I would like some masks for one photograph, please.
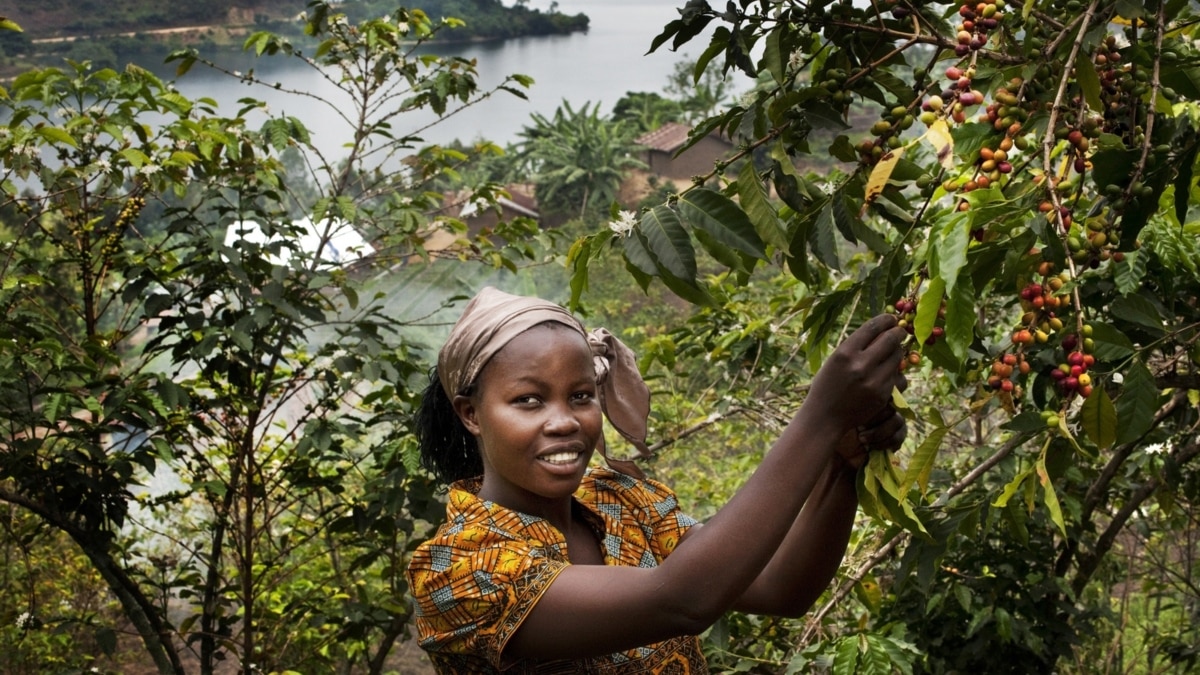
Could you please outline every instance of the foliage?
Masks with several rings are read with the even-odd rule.
[[[690,60],[681,60],[676,63],[665,88],[666,93],[673,99],[679,102],[685,114],[685,120],[694,123],[713,115],[727,102],[731,87],[729,82],[724,75],[711,70],[704,70],[699,62]]]
[[[683,115],[683,107],[680,102],[663,96],[655,92],[628,92],[613,105],[612,118],[614,122],[630,122],[638,134],[654,130],[666,123],[679,121]]]
[[[646,368],[682,369],[682,344],[703,354],[689,408],[721,416],[733,400],[763,420],[776,419],[799,404],[799,389],[782,369],[816,366],[845,332],[871,313],[895,311],[913,334],[904,363],[912,386],[897,404],[910,419],[910,444],[895,457],[874,456],[860,487],[860,498],[875,527],[855,542],[848,575],[792,639],[797,655],[818,648],[822,625],[857,609],[873,626],[869,636],[892,635],[919,651],[921,672],[1088,670],[1100,651],[1113,671],[1188,667],[1195,656],[1166,645],[1129,658],[1088,637],[1117,634],[1131,617],[1133,589],[1111,558],[1154,551],[1172,536],[1134,538],[1160,515],[1185,533],[1194,532],[1200,347],[1194,170],[1200,145],[1194,9],[1189,3],[939,2],[735,2],[715,8],[703,0],[691,0],[652,44],[676,48],[707,35],[692,81],[713,73],[747,75],[758,84],[751,94],[698,126],[727,133],[754,162],[732,162],[639,214],[632,232],[618,226],[578,239],[571,253],[575,302],[584,303],[590,267],[614,248],[642,289],[664,287],[697,306],[697,321],[652,342]],[[1194,560],[1160,557],[1153,585],[1187,616],[1198,606],[1194,586],[1169,581],[1195,578]],[[1171,645],[1196,643],[1195,626],[1175,623]],[[802,173],[811,156],[835,163],[822,176]],[[1140,649],[1155,642],[1150,631],[1127,642]],[[1011,663],[996,664],[997,653],[1013,654]]]
[[[346,92],[353,104],[307,100],[336,108],[355,132],[345,157],[323,158],[300,121],[283,113],[252,129],[247,120],[264,106],[248,97],[231,116],[219,115],[211,101],[189,99],[147,71],[131,66],[120,72],[79,63],[21,74],[0,99],[8,123],[0,133],[0,164],[3,168],[0,377],[0,501],[16,507],[41,530],[68,538],[124,616],[96,612],[89,620],[97,636],[132,631],[159,672],[184,673],[185,661],[210,674],[224,661],[245,669],[383,672],[393,644],[407,632],[405,557],[442,511],[429,481],[417,472],[406,419],[424,380],[426,357],[409,319],[388,310],[372,271],[444,257],[510,268],[539,255],[546,242],[528,222],[502,223],[496,230],[511,246],[467,239],[462,221],[426,216],[443,198],[426,185],[465,154],[436,147],[416,149],[420,136],[402,131],[405,112],[427,106],[443,116],[503,89],[519,94],[526,80],[518,75],[490,91],[478,91],[472,62],[412,53],[429,37],[456,23],[405,9],[353,26],[327,3],[313,3],[306,28],[321,44],[306,62]],[[40,639],[53,611],[51,595],[30,593],[25,610],[42,623],[24,626]],[[259,32],[246,45],[257,53],[301,56],[285,37]],[[81,633],[54,630],[60,644],[24,641],[41,655],[88,646]],[[192,51],[175,55],[181,74],[204,60]],[[425,243],[439,233],[450,239],[435,249]],[[472,197],[487,203],[495,193],[487,187]],[[65,568],[62,583],[83,573]]]
[[[644,166],[634,155],[633,127],[601,117],[598,105],[585,104],[578,110],[565,100],[550,118],[538,113],[532,115],[530,126],[525,126],[519,134],[517,160],[535,183],[539,206],[545,211],[581,216],[606,209],[615,199],[624,175],[629,169]]]

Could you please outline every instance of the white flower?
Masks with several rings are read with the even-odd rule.
[[[636,226],[637,221],[635,212],[623,210],[619,212],[618,217],[609,223],[609,229],[620,236],[628,236]]]
[[[1159,442],[1161,443],[1153,443],[1146,446],[1143,449],[1145,453],[1153,455],[1160,454],[1166,454],[1170,452],[1170,446],[1167,444]]]
[[[402,34],[407,34],[410,30],[408,22],[400,22],[397,26],[398,31]]]
[[[138,173],[145,176],[150,176],[158,173],[162,168],[153,163],[147,163],[141,167],[138,171]]]
[[[111,169],[111,161],[107,158],[102,158],[96,161],[96,165],[102,173],[108,173]]]
[[[805,56],[804,51],[797,49],[789,56],[788,65],[788,69],[792,71],[798,70],[804,62]]]
[[[35,619],[32,614],[28,612],[24,612],[17,618],[16,623],[17,628],[23,631],[34,627]]]

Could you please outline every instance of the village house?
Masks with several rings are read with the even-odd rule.
[[[641,160],[647,165],[648,174],[673,181],[690,181],[692,177],[706,174],[713,170],[714,162],[730,153],[734,146],[728,139],[716,132],[710,133],[682,153],[676,154],[687,142],[693,126],[672,122],[664,125],[635,139],[635,143],[645,147]]]

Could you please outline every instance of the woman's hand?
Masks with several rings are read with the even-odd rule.
[[[903,356],[902,345],[908,336],[904,330],[898,327],[896,316],[883,314],[872,318],[855,331],[830,355],[813,380],[805,405],[816,407],[819,414],[838,429],[849,430],[862,425],[864,420],[874,420],[891,402],[893,389],[905,390],[907,383],[899,367]]]
[[[902,415],[889,405],[884,408],[878,415],[866,424],[847,432],[838,447],[838,457],[852,471],[856,471],[866,464],[870,451],[896,450],[903,444],[907,434],[906,421]]]

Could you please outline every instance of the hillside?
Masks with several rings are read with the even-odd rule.
[[[0,15],[20,24],[24,32],[0,31],[0,79],[6,79],[32,67],[61,64],[64,59],[90,63],[96,67],[118,68],[129,62],[152,68],[160,66],[168,54],[180,48],[195,48],[204,53],[240,52],[246,35],[255,30],[269,30],[301,41],[306,39],[296,18],[309,6],[309,0],[108,0],[41,0],[33,4],[22,0],[0,0]],[[466,25],[439,34],[436,39],[456,41],[561,34],[587,30],[589,20],[585,14],[569,15],[530,9],[522,5],[507,6],[500,0],[347,0],[338,7],[353,22],[385,15],[402,5],[425,10],[431,16],[462,18]]]
[[[171,0],[40,0],[36,2],[21,0],[0,0],[0,15],[16,21],[30,39],[51,37],[105,34],[186,26],[253,23],[256,18],[275,18],[299,13],[307,4],[306,0],[190,0],[186,2],[175,2]]]
[[[113,35],[181,27],[265,25],[294,17],[306,9],[309,0],[190,0],[186,2],[171,0],[44,0],[34,3],[23,0],[0,0],[0,15],[17,22],[24,31],[24,38],[31,41],[50,38]],[[348,0],[340,7],[352,20],[385,14],[402,4],[423,9],[434,17],[451,16],[466,20],[466,27],[454,31],[454,38],[499,38],[569,32],[587,29],[587,17],[583,15],[570,16],[517,6],[507,6],[500,0],[412,0],[406,3],[395,0]]]

